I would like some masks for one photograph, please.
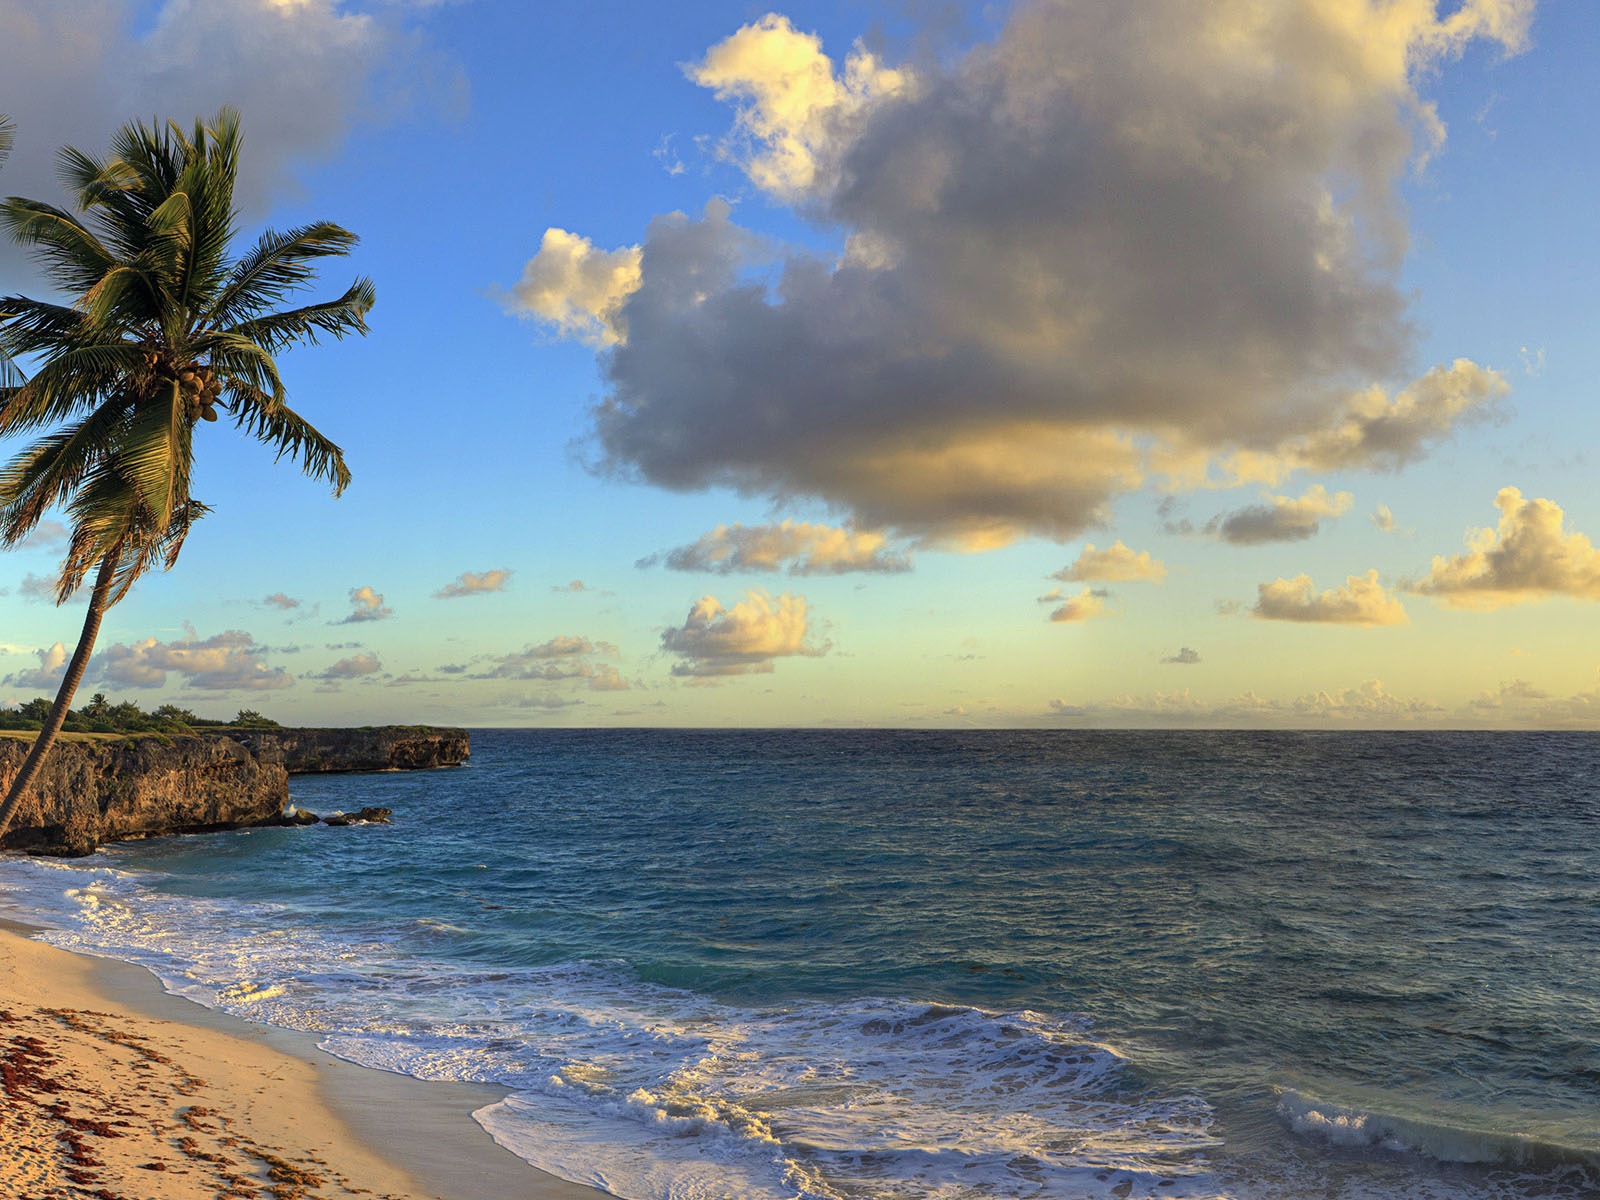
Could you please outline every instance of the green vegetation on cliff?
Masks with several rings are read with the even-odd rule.
[[[102,693],[96,693],[82,708],[70,710],[63,725],[63,732],[115,734],[144,733],[182,734],[205,728],[278,728],[280,724],[253,710],[241,710],[232,721],[202,718],[190,711],[166,703],[148,713],[130,700],[112,705]],[[12,709],[0,709],[0,730],[38,731],[49,714],[52,702],[44,697],[38,697]]]

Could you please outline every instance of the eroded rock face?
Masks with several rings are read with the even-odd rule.
[[[470,737],[465,729],[410,726],[387,726],[355,728],[256,728],[208,730],[206,736],[229,740],[246,748],[264,763],[280,764],[291,773],[355,772],[423,769],[459,765],[470,756]]]
[[[401,726],[341,729],[209,729],[193,736],[135,736],[98,740],[60,740],[55,743],[0,848],[61,855],[89,854],[103,841],[284,823],[289,773],[403,770],[459,765],[470,755],[469,735],[462,729]],[[0,737],[0,795],[5,791],[26,756],[32,739]]]
[[[164,834],[233,828],[264,823],[279,815],[288,799],[287,772],[281,763],[263,762],[235,742],[219,738],[136,736],[93,741],[57,740],[0,847],[58,854],[88,854],[101,842]],[[29,739],[0,738],[0,791],[9,786],[30,747]]]

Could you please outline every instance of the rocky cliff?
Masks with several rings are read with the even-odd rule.
[[[346,729],[229,728],[204,730],[193,736],[138,736],[60,740],[52,748],[0,848],[55,854],[87,854],[104,841],[277,823],[288,800],[287,777],[290,773],[404,770],[461,764],[471,752],[468,734],[462,729],[393,726]],[[30,747],[31,737],[0,737],[0,794],[10,783]]]
[[[101,842],[162,834],[232,828],[275,820],[288,798],[287,772],[281,764],[262,762],[237,743],[219,738],[135,736],[92,740],[59,740],[52,748],[0,847],[63,854],[88,854]],[[0,738],[0,790],[9,785],[30,747],[30,738]]]
[[[351,772],[422,769],[460,765],[470,754],[469,734],[464,729],[411,726],[385,726],[381,727],[301,729],[268,727],[206,730],[206,736],[231,740],[246,748],[262,762],[281,765],[290,773]]]

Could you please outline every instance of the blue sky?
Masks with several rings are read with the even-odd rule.
[[[638,3],[21,0],[0,13],[0,105],[19,125],[4,192],[49,196],[55,146],[101,147],[124,119],[242,109],[246,130],[248,227],[332,218],[363,237],[358,254],[325,270],[323,293],[369,273],[380,295],[366,340],[290,352],[281,362],[294,405],[345,448],[356,482],[336,501],[221,423],[202,431],[194,493],[214,506],[171,573],[149,577],[108,616],[86,689],[223,716],[247,706],[302,724],[414,720],[471,724],[1581,726],[1600,723],[1596,445],[1594,61],[1600,14],[1577,0],[1311,0],[990,5]],[[46,691],[82,614],[35,597],[61,548],[41,543],[0,559],[0,703]],[[0,283],[36,293],[28,262],[4,250]]]

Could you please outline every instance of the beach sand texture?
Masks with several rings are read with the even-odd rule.
[[[166,994],[148,973],[125,964],[73,955],[0,927],[0,1195],[21,1200],[418,1200],[596,1200],[602,1194],[540,1173],[498,1146],[470,1118],[470,1111],[496,1099],[493,1089],[424,1082],[355,1066],[319,1053],[307,1038],[235,1020]]]

